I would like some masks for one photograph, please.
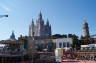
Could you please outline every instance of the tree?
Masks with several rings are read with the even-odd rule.
[[[81,35],[80,40],[81,38],[81,40],[85,38]]]
[[[67,35],[62,34],[64,35],[58,34],[54,34],[56,35],[52,35],[53,40],[54,39],[59,38],[67,38]]]
[[[73,41],[72,48],[78,50],[80,49],[80,42],[78,38],[78,35],[77,37],[74,33],[72,36]]]
[[[28,37],[27,36],[23,37],[22,38],[22,34],[18,39],[19,41],[24,42],[24,47],[27,51],[28,47]]]

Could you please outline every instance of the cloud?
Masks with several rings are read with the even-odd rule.
[[[10,12],[12,10],[7,6],[5,5],[0,3],[0,7],[6,11]]]

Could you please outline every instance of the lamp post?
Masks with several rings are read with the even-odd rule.
[[[7,17],[9,16],[7,15],[0,15],[0,18]]]

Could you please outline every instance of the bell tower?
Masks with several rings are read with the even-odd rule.
[[[87,38],[91,37],[90,36],[89,31],[89,27],[87,22],[85,21],[84,20],[83,29],[83,36]]]

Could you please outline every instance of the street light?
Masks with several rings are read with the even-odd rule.
[[[9,16],[7,15],[0,15],[0,18],[7,17]]]

